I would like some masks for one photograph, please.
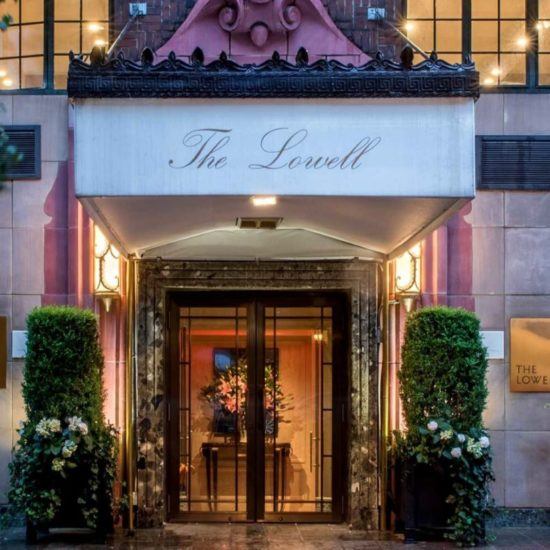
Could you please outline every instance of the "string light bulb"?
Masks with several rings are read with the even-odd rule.
[[[11,87],[13,84],[13,80],[9,78],[4,78],[2,82],[3,85],[7,87]]]
[[[501,70],[499,67],[496,67],[491,70],[491,74],[496,77],[500,76],[502,71]]]
[[[92,32],[98,32],[104,30],[104,28],[101,24],[97,23],[89,23],[88,26],[88,30],[90,30]]]
[[[101,39],[96,39],[94,42],[94,46],[100,47],[104,47],[108,44],[107,43],[105,40]]]
[[[529,42],[527,37],[523,36],[519,38],[518,38],[516,42],[519,47],[525,49],[528,45]]]
[[[488,86],[493,85],[495,84],[495,80],[493,78],[489,77],[488,77],[484,79],[483,84]]]
[[[408,21],[404,23],[404,28],[407,32],[411,32],[414,28],[415,26],[413,22],[409,21]]]

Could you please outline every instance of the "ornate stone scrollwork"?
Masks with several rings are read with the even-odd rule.
[[[294,0],[276,0],[277,7],[276,8],[281,25],[288,31],[292,31],[298,28],[301,23],[302,17],[302,11],[295,5]]]
[[[251,41],[257,48],[262,48],[267,42],[270,36],[276,34],[283,35],[298,28],[302,20],[302,11],[295,5],[294,0],[230,0],[218,11],[218,21],[221,28],[228,32],[236,34],[248,34]]]
[[[242,20],[244,13],[244,4],[243,0],[232,0],[221,8],[218,14],[218,21],[221,28],[229,32],[233,32],[238,27]]]
[[[370,55],[351,43],[332,21],[323,4],[324,0],[194,0],[194,6],[186,19],[171,37],[155,51],[155,59],[167,59],[170,52],[174,50],[179,57],[189,59],[192,51],[198,46],[202,48],[207,63],[214,61],[222,50],[228,52],[229,58],[242,63],[262,63],[277,49],[283,58],[290,61],[294,59],[298,44],[307,48],[311,61],[330,58],[360,66],[371,59]]]

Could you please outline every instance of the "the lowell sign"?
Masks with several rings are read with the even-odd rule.
[[[81,100],[76,105],[76,149],[77,195],[84,196],[219,195],[244,195],[268,193],[283,195],[385,196],[471,198],[474,193],[474,120],[472,99],[451,99],[349,100],[161,100]]]
[[[346,151],[328,154],[309,151],[307,146],[309,132],[305,127],[297,130],[286,127],[269,129],[260,139],[258,144],[261,151],[257,156],[265,157],[257,161],[248,163],[248,168],[254,170],[359,170],[366,160],[366,155],[380,144],[381,137],[364,137]],[[169,165],[176,169],[212,169],[219,170],[229,168],[232,162],[239,163],[246,162],[246,156],[240,155],[233,159],[226,156],[233,138],[238,139],[238,135],[234,136],[232,129],[216,128],[202,128],[192,130],[185,135],[182,141],[185,150],[181,164],[170,158]]]
[[[550,392],[550,318],[512,318],[510,322],[510,389],[514,392]]]

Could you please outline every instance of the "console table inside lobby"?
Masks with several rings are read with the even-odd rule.
[[[218,465],[221,460],[228,461],[235,461],[235,447],[237,450],[237,457],[240,461],[246,458],[247,442],[241,442],[237,443],[228,441],[220,442],[206,442],[202,444],[201,449],[202,454],[205,458],[207,488],[209,509],[216,512],[218,503]],[[282,512],[284,508],[285,497],[286,473],[286,458],[290,456],[291,448],[290,443],[281,443],[277,442],[274,446],[273,443],[266,444],[266,456],[274,456],[274,467],[273,490],[274,511]]]

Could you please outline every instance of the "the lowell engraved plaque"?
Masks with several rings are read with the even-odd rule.
[[[510,320],[510,389],[514,392],[550,392],[550,318],[516,318]]]

